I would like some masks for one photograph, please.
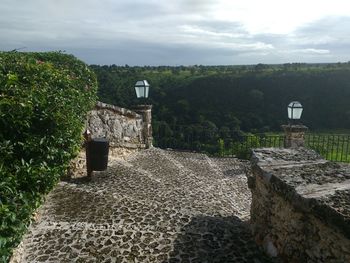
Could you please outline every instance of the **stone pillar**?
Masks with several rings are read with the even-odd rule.
[[[143,130],[142,134],[143,134],[144,141],[146,148],[150,148],[154,145],[152,145],[153,140],[152,133],[152,123],[151,125],[152,117],[152,105],[138,105],[134,107],[135,112],[136,112],[142,115],[143,121]]]
[[[284,146],[287,148],[295,148],[304,147],[305,143],[305,139],[304,137],[305,133],[308,129],[306,126],[302,125],[282,125],[282,129],[285,131]]]

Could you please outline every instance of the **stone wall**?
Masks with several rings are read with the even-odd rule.
[[[326,161],[321,158],[314,152],[303,148],[297,149],[278,149],[266,148],[253,151],[252,173],[248,178],[249,187],[252,192],[251,221],[252,231],[257,243],[264,248],[266,252],[272,256],[281,258],[285,262],[327,262],[331,263],[350,262],[350,165],[337,164]]]
[[[87,129],[91,132],[92,138],[100,137],[104,137],[108,139],[111,147],[140,148],[145,148],[145,140],[143,134],[143,120],[142,115],[130,110],[107,104],[98,101],[94,110],[90,111],[87,118]]]
[[[116,158],[123,158],[131,153],[140,149],[152,147],[151,105],[141,105],[134,111],[107,104],[98,101],[94,109],[88,113],[85,129],[89,130],[91,134],[91,138],[104,137],[109,140],[109,159]],[[70,178],[83,177],[87,175],[86,168],[86,159],[85,148],[83,147],[77,157],[72,161],[68,170],[67,177]]]

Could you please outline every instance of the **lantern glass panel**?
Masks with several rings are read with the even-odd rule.
[[[147,80],[143,80],[143,85],[146,86],[150,86]]]
[[[143,97],[147,98],[148,97],[149,89],[149,84],[146,79],[141,81],[137,81],[135,85],[135,89],[137,97],[137,98],[141,98]]]
[[[293,111],[293,119],[301,119],[301,117],[303,109],[301,108],[294,108]]]
[[[303,109],[301,103],[297,101],[292,101],[288,106],[288,118],[292,120],[297,120],[301,118],[302,113]]]
[[[141,86],[135,86],[135,90],[136,92],[137,98],[139,98],[143,97],[143,87]]]
[[[145,98],[148,98],[149,92],[149,86],[145,86]]]
[[[288,106],[288,118],[291,119],[292,119],[292,108]]]

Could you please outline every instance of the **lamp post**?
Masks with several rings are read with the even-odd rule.
[[[288,125],[282,125],[282,129],[283,129],[285,133],[284,144],[286,148],[293,148],[304,147],[305,143],[304,135],[308,128],[300,123],[301,116],[303,111],[303,108],[300,102],[296,101],[291,101],[293,102],[290,102],[287,108],[289,123]]]
[[[145,144],[145,148],[151,148],[152,146],[153,139],[152,134],[152,124],[151,126],[152,116],[151,112],[152,108],[152,105],[141,104],[136,106],[135,109],[136,112],[142,115],[143,121],[143,139]],[[137,98],[143,100],[147,99],[149,94],[149,88],[150,86],[147,80],[140,80],[136,82],[135,86],[135,90]]]

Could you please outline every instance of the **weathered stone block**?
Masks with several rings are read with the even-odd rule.
[[[92,138],[103,137],[108,139],[111,147],[126,147],[129,145],[134,144],[132,148],[144,148],[148,142],[145,138],[144,134],[148,134],[149,122],[145,127],[145,122],[150,120],[150,111],[147,113],[147,121],[144,116],[129,110],[104,103],[98,102],[94,110],[89,111],[86,128],[90,130]]]
[[[326,161],[318,156],[315,152],[303,148],[295,149],[279,149],[265,148],[254,151],[252,161],[253,176],[250,180],[249,186],[252,192],[251,219],[252,231],[258,244],[262,246],[271,256],[279,256],[286,262],[350,262],[350,165],[337,164]]]
[[[284,146],[287,148],[295,148],[304,147],[305,145],[305,133],[308,129],[306,126],[302,125],[282,125],[282,129],[283,129],[285,133]]]

